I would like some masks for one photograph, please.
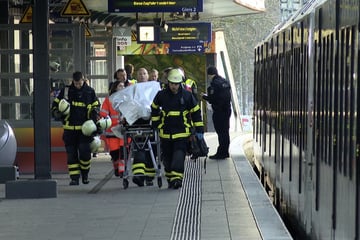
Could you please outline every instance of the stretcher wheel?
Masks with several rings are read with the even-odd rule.
[[[123,179],[123,185],[124,189],[127,189],[129,185],[129,181],[127,179]]]
[[[157,178],[158,187],[161,188],[162,186],[162,178],[160,177]]]

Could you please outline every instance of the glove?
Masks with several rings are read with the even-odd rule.
[[[62,113],[57,109],[56,109],[52,111],[52,114],[56,121],[57,119],[57,121],[60,120],[62,117]]]
[[[90,113],[90,119],[92,119],[96,124],[97,122],[100,118],[101,118],[99,112],[100,114],[100,109],[96,107],[97,108],[93,108]]]
[[[196,137],[200,140],[204,139],[203,138],[203,133],[196,133]]]

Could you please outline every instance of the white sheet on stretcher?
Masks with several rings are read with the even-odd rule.
[[[155,96],[160,89],[159,83],[155,81],[150,81],[148,82],[138,83],[129,86],[121,90],[116,92],[110,96],[110,100],[114,109],[121,112],[124,117],[125,117],[128,124],[131,125],[137,120],[141,118],[146,120],[151,118],[151,104]]]

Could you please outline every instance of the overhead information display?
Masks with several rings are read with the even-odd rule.
[[[168,27],[167,31],[160,31],[160,42],[169,43],[178,41],[197,42],[211,42],[211,23],[205,22],[189,22],[185,23],[167,23]]]
[[[203,12],[203,0],[169,0],[171,1],[160,0],[108,0],[108,12],[118,13],[123,12]]]

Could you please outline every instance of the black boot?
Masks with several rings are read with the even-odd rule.
[[[70,183],[68,184],[71,186],[79,185],[79,179],[71,179]]]
[[[168,189],[169,189],[173,188],[173,182],[172,182],[169,180],[167,180],[168,185]]]
[[[82,176],[82,183],[85,184],[89,184],[88,176]]]
[[[143,187],[144,185],[144,177],[142,176],[134,176],[132,179],[133,183],[134,183],[140,187]]]
[[[173,183],[173,189],[177,189],[182,187],[182,181],[178,179],[176,180],[174,180]]]

